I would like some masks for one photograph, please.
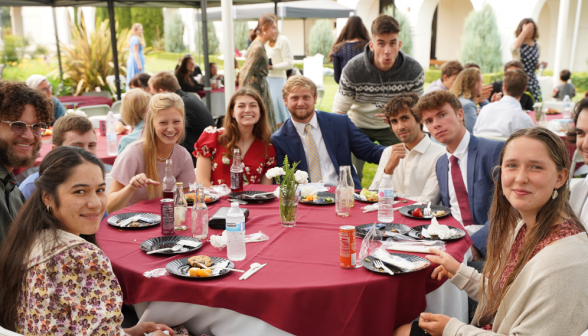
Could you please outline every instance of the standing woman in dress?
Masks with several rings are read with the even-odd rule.
[[[363,52],[365,46],[370,40],[369,34],[360,17],[358,16],[353,16],[348,19],[346,24],[332,47],[329,57],[329,61],[333,62],[334,76],[335,81],[339,84],[340,77],[343,69],[350,59]]]
[[[131,36],[129,42],[129,47],[130,51],[129,56],[127,62],[127,86],[130,81],[136,74],[141,73],[145,71],[145,61],[143,51],[144,46],[145,48],[145,40],[143,36],[143,26],[139,23],[135,23],[131,28]]]
[[[269,66],[270,71],[267,80],[274,107],[275,116],[277,125],[280,126],[291,116],[285,105],[282,96],[282,91],[287,79],[286,71],[292,69],[293,65],[293,55],[289,39],[284,34],[277,34],[274,38],[269,40],[265,45],[266,52],[271,63]],[[274,17],[277,22],[277,17]]]
[[[537,40],[539,36],[535,22],[530,18],[524,18],[519,24],[515,32],[516,39],[511,49],[514,60],[519,60],[523,63],[525,72],[529,77],[528,88],[532,94],[535,101],[537,102],[542,100],[541,90],[539,83],[535,74],[535,70],[542,64],[544,68],[547,66],[547,62],[539,62],[541,47]]]
[[[278,33],[275,17],[273,14],[265,14],[258,20],[258,24],[251,37],[252,41],[247,51],[247,56],[243,68],[240,73],[239,80],[239,88],[250,87],[257,91],[262,98],[264,104],[268,112],[268,122],[271,129],[272,133],[276,131],[276,120],[274,112],[274,108],[270,94],[268,84],[266,80],[270,70],[268,57],[265,48],[265,43],[273,39],[275,40]]]

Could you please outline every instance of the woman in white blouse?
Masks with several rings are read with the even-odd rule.
[[[278,128],[291,116],[283,101],[282,94],[282,89],[287,79],[286,71],[292,69],[293,65],[293,56],[290,43],[286,36],[278,34],[275,40],[266,42],[265,47],[270,63],[269,67],[270,71],[266,79],[268,83],[274,107],[275,119]]]

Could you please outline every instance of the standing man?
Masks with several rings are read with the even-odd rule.
[[[445,153],[445,147],[432,142],[428,135],[423,132],[422,120],[414,113],[413,108],[419,100],[417,93],[404,93],[393,98],[386,106],[384,111],[393,132],[400,139],[401,143],[386,148],[383,153],[376,173],[369,190],[377,190],[384,174],[390,175],[397,196],[424,203],[438,204],[440,200],[440,193],[435,169],[438,158]]]
[[[422,118],[425,125],[437,141],[445,145],[446,154],[440,157],[436,165],[436,171],[443,205],[450,208],[453,217],[463,225],[471,236],[473,243],[472,250],[472,260],[477,261],[485,257],[488,227],[488,214],[493,194],[494,183],[492,177],[494,167],[498,164],[500,152],[505,143],[476,137],[466,130],[464,122],[464,113],[460,103],[456,96],[450,92],[441,90],[429,93],[421,97],[414,112]]]
[[[29,88],[26,83],[7,82],[0,82],[0,244],[6,235],[10,225],[25,201],[24,196],[16,185],[16,178],[12,172],[14,168],[31,167],[34,163],[41,147],[41,138],[47,127],[53,120],[53,106],[51,100],[40,91]]]
[[[149,86],[152,94],[167,92],[179,95],[184,103],[185,109],[185,136],[183,141],[180,145],[187,149],[189,153],[194,152],[194,145],[206,127],[215,125],[214,121],[210,112],[200,100],[182,90],[175,75],[168,71],[160,71],[149,79]],[[196,158],[192,156],[194,167],[196,164]]]
[[[315,183],[321,181],[328,186],[337,186],[338,182],[339,167],[346,165],[351,166],[351,153],[362,159],[374,164],[378,162],[385,147],[373,143],[345,116],[315,110],[317,94],[317,87],[311,80],[306,77],[299,75],[290,77],[283,88],[283,99],[291,115],[290,119],[286,120],[281,128],[272,135],[272,142],[276,151],[276,161],[278,166],[282,165],[286,154],[290,162],[300,162],[298,169],[308,172],[311,182]],[[361,189],[361,181],[354,169],[351,169],[355,187]]]
[[[400,25],[395,18],[385,15],[380,15],[371,25],[372,39],[366,46],[364,53],[358,55],[349,61],[343,71],[333,105],[332,111],[337,113],[348,114],[351,120],[370,141],[378,141],[381,145],[390,146],[399,142],[398,138],[393,133],[388,125],[382,121],[382,110],[386,103],[392,98],[403,92],[416,92],[419,96],[423,94],[424,76],[424,70],[417,61],[400,50],[402,43],[399,39]],[[354,158],[354,164],[361,180],[364,161]]]
[[[577,148],[584,160],[585,164],[588,164],[588,98],[584,98],[580,102],[576,104],[575,108],[574,119],[576,135],[576,142]],[[573,186],[570,193],[570,204],[575,213],[581,220],[584,226],[588,228],[588,179],[585,178]],[[571,175],[576,167],[571,167],[572,170]]]

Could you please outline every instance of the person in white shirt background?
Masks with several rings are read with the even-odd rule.
[[[384,174],[388,174],[394,186],[395,192],[398,196],[419,202],[425,203],[430,201],[434,204],[438,204],[440,200],[440,193],[435,169],[437,160],[445,151],[444,147],[431,141],[428,135],[423,132],[422,120],[412,110],[420,98],[416,93],[404,93],[392,98],[385,108],[384,112],[388,122],[401,143],[386,148],[382,154],[376,174],[369,189],[377,190]]]
[[[585,98],[576,104],[574,116],[573,116],[575,125],[577,149],[584,159],[585,164],[588,164],[588,98]],[[582,181],[572,186],[570,194],[570,204],[575,213],[581,220],[582,224],[586,227],[588,226],[588,179],[584,178]],[[573,170],[576,167],[572,167]]]
[[[502,137],[506,138],[518,130],[534,126],[532,119],[522,108],[519,101],[527,88],[528,78],[527,74],[520,69],[508,70],[504,75],[503,84],[504,96],[498,101],[489,104],[483,107],[477,119],[473,129],[473,133],[478,136]]]
[[[271,60],[269,67],[270,71],[266,79],[268,83],[270,93],[274,107],[275,119],[278,129],[283,122],[290,118],[290,114],[282,98],[282,90],[287,79],[286,71],[292,69],[293,65],[293,55],[289,39],[284,34],[277,34],[274,40],[269,40],[265,45],[266,52],[269,60]]]

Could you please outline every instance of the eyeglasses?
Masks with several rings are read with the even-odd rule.
[[[12,133],[16,135],[21,135],[25,133],[27,127],[31,127],[34,136],[42,136],[45,132],[48,126],[44,123],[37,123],[29,125],[24,122],[20,121],[1,121],[4,123],[8,123],[11,128]]]
[[[44,92],[51,93],[52,93],[53,86],[52,85],[48,85],[50,86],[44,88],[40,88],[38,89]]]

